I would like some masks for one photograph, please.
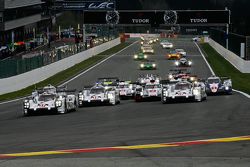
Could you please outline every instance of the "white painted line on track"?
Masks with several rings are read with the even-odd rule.
[[[213,76],[214,75],[216,74],[214,72],[210,65],[206,59],[199,46],[196,42],[194,42],[198,49],[203,58],[210,70]],[[250,95],[244,92],[237,90],[233,89],[233,91],[241,94],[248,98],[250,98]]]
[[[125,50],[138,42],[139,41],[135,41],[135,42],[131,44],[119,51],[110,56],[98,63],[91,67],[87,69],[81,73],[77,75],[69,80],[68,80],[60,85],[59,84],[59,88],[61,86],[63,86],[74,80],[84,74],[98,66],[106,61],[111,58]],[[10,103],[19,101],[24,99],[28,97],[22,97],[24,98],[20,98],[8,101],[2,102],[0,104],[1,105]]]

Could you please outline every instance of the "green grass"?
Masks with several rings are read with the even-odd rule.
[[[248,74],[242,73],[238,70],[226,60],[216,51],[208,44],[204,43],[206,44],[201,44],[201,47],[205,53],[206,57],[207,60],[216,74],[216,75],[221,76],[226,76],[231,77],[231,78],[233,82],[233,88],[244,92],[250,94],[250,74]]]
[[[56,85],[58,85],[71,78],[75,76],[85,70],[96,64],[106,58],[128,46],[131,43],[123,43],[121,44],[116,46],[110,49],[103,52],[77,64],[74,66],[68,69],[58,73],[55,75],[43,81],[36,84],[15,92],[8,93],[6,94],[0,95],[0,101],[5,101],[14,99],[22,97],[24,97],[31,94],[31,93],[36,87],[38,88],[43,87],[49,84]]]

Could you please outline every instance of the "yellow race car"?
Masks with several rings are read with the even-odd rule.
[[[179,53],[174,50],[175,51],[170,51],[170,53],[166,55],[166,58],[169,60],[178,60],[182,57],[180,53]]]

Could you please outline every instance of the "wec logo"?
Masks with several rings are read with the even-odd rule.
[[[88,7],[90,9],[113,9],[114,5],[114,3],[112,2],[104,2],[99,4],[95,3],[91,3]]]

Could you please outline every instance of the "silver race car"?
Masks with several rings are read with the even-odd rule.
[[[76,95],[71,93],[75,91],[76,90],[70,91],[65,88],[67,87],[61,88],[57,88],[51,85],[49,85],[45,87],[44,88],[33,91],[31,97],[28,98],[24,100],[23,105],[23,112],[24,116],[28,116],[34,113],[43,112],[53,112],[61,114],[67,113],[67,112],[72,110],[76,110],[77,106]]]
[[[182,56],[182,57],[186,57],[186,53],[187,54],[185,50],[183,49],[176,49],[174,50]]]
[[[95,103],[104,103],[114,105],[120,103],[119,92],[116,88],[112,87],[106,87],[102,85],[98,84],[97,84],[92,87],[88,88],[84,88],[83,91],[79,92],[78,97],[78,106],[81,107],[82,107],[88,104]]]
[[[120,81],[117,87],[117,88],[119,92],[120,98],[123,99],[135,97],[134,96],[136,86],[136,84],[135,84],[130,81]]]
[[[159,99],[160,101],[162,91],[162,87],[160,83],[154,80],[153,81],[152,79],[150,83],[140,84],[137,85],[135,93],[135,101],[137,102],[144,101],[142,100],[150,98]]]
[[[162,97],[161,99],[162,103],[166,103],[170,101],[171,100],[183,99],[188,100],[201,101],[205,100],[207,96],[205,90],[205,84],[202,82],[192,82],[194,83],[187,81],[177,81],[176,83],[172,82],[167,84],[163,84],[162,93]]]

